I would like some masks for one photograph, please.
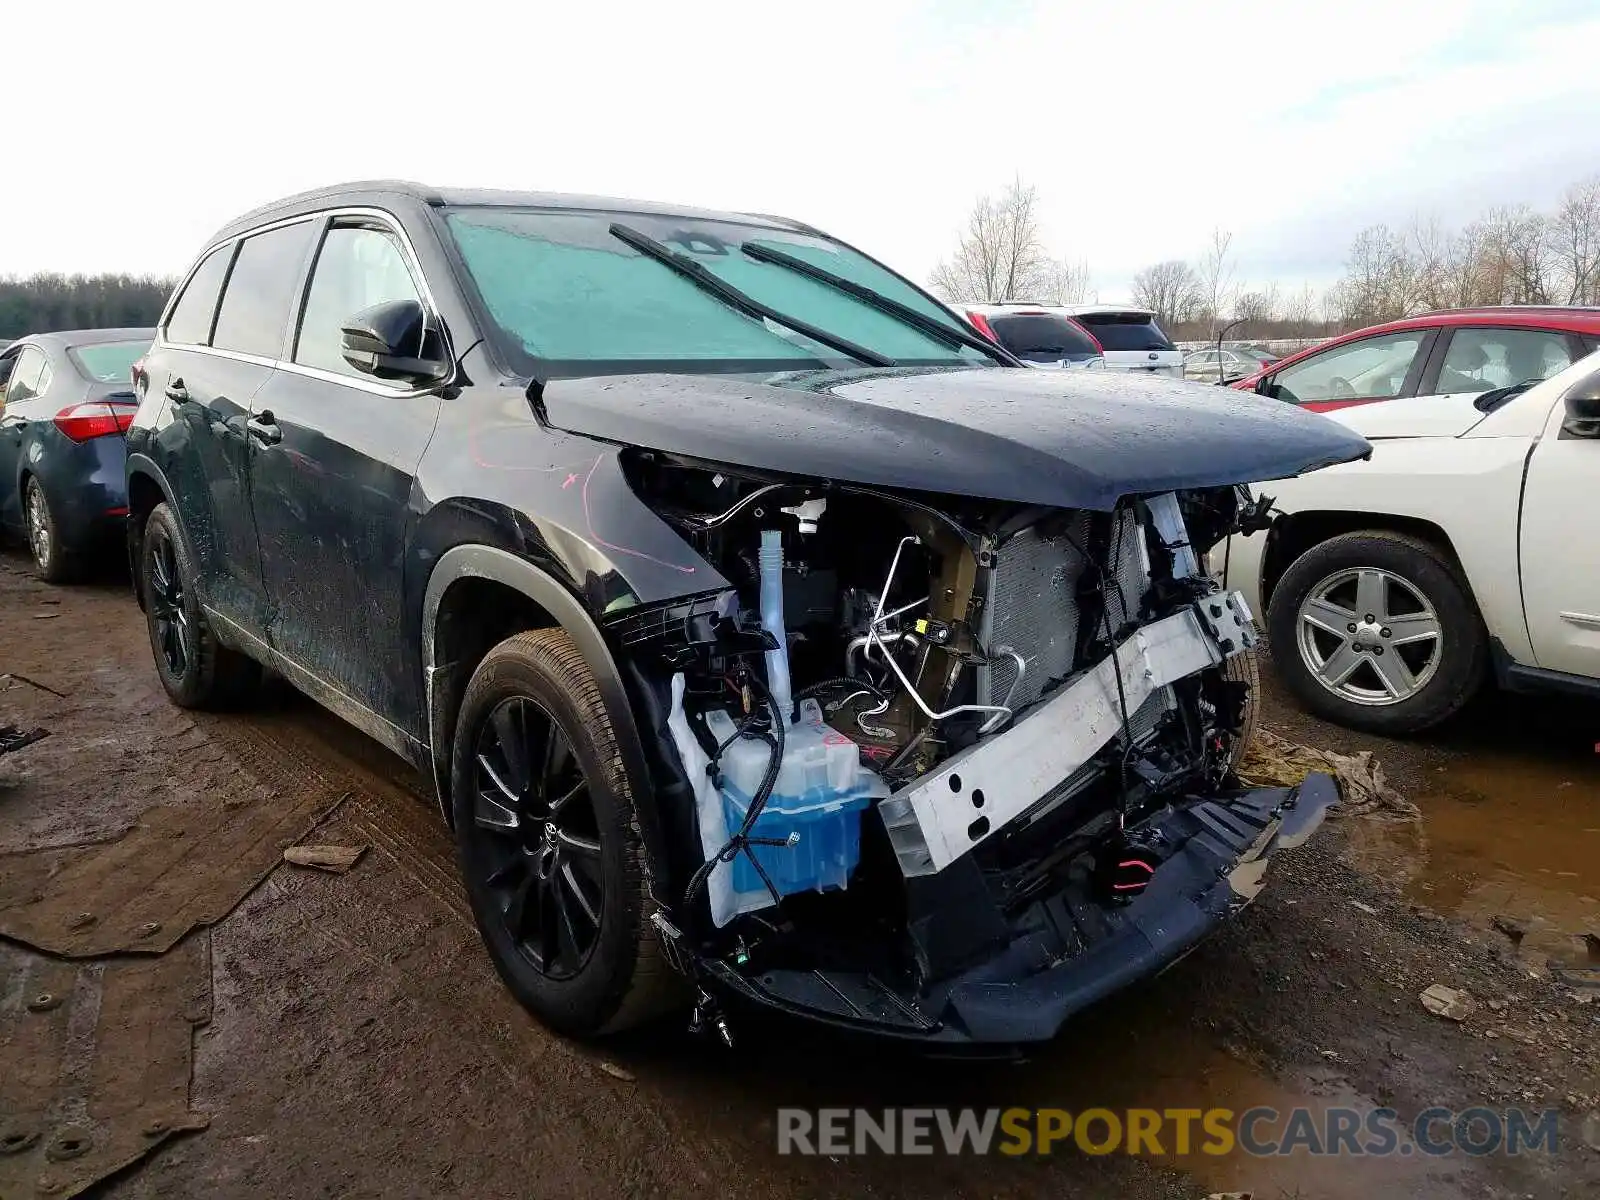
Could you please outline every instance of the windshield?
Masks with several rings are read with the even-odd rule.
[[[1106,351],[1171,351],[1175,348],[1149,314],[1136,312],[1090,313],[1076,315],[1076,319],[1098,340]]]
[[[1000,314],[987,316],[987,322],[1002,346],[1018,356],[1033,361],[1085,361],[1099,356],[1099,350],[1091,338],[1073,321],[1055,314],[1038,313],[1034,314]]]
[[[611,232],[614,222],[653,239],[778,314],[900,365],[993,365],[981,350],[956,347],[825,283],[743,252],[743,244],[767,246],[870,289],[960,334],[966,328],[943,305],[869,259],[829,239],[760,223],[666,215],[569,210],[462,207],[447,211],[446,224],[507,352],[526,373],[540,377],[646,371],[715,372],[859,367],[862,361],[772,319],[746,314]]]
[[[131,385],[131,368],[141,355],[150,348],[150,341],[130,341],[126,342],[111,342],[73,347],[68,351],[79,370],[89,379],[104,383],[119,382]]]

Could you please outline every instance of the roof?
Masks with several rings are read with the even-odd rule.
[[[1063,306],[1063,310],[1075,315],[1122,314],[1141,314],[1147,317],[1154,317],[1153,313],[1150,309],[1134,304],[1097,304],[1080,304]]]
[[[974,311],[989,315],[1020,311],[1044,312],[1068,316],[1130,314],[1139,314],[1148,318],[1154,315],[1150,310],[1139,305],[1093,304],[1079,304],[1067,305],[1018,301],[1003,301],[994,303],[956,303],[951,306],[967,311]]]
[[[1465,307],[1465,308],[1431,310],[1418,316],[1464,315],[1543,314],[1594,314],[1600,317],[1600,306],[1530,305],[1492,305]]]
[[[128,341],[153,341],[156,332],[154,328],[125,328],[52,331],[27,335],[14,341],[34,342],[53,349],[65,349],[79,346]]]
[[[1379,333],[1441,326],[1474,325],[1545,328],[1561,331],[1600,335],[1600,308],[1559,306],[1514,305],[1438,310],[1370,326],[1339,336],[1333,342],[1342,342]]]
[[[615,197],[516,190],[440,188],[405,180],[374,180],[332,185],[279,199],[240,216],[221,228],[212,241],[234,236],[271,221],[337,205],[381,207],[399,197],[431,206],[546,208],[580,209],[688,217],[702,220],[753,221],[815,233],[809,226],[783,217],[705,209],[692,206]]]
[[[1070,315],[1068,309],[1059,305],[1027,303],[1023,302],[975,303],[956,302],[949,306],[960,312],[974,312],[989,316],[1016,313],[1042,313],[1066,316]]]

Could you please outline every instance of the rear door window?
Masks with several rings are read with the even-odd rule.
[[[165,328],[166,341],[178,344],[209,345],[212,323],[221,289],[234,248],[230,243],[218,248],[207,255],[193,273],[172,311]]]
[[[1095,313],[1076,315],[1076,319],[1098,340],[1105,351],[1171,351],[1175,349],[1170,340],[1151,316],[1140,313]]]
[[[1571,346],[1565,333],[1544,330],[1464,327],[1454,330],[1433,391],[1438,394],[1479,393],[1532,380],[1545,379],[1572,364]]]
[[[219,348],[276,359],[282,355],[306,258],[313,240],[315,223],[305,220],[243,239],[222,296],[211,345]]]

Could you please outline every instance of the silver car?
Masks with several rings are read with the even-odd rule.
[[[1277,360],[1275,356],[1249,348],[1225,347],[1219,351],[1215,348],[1193,351],[1184,358],[1183,375],[1185,379],[1207,382],[1226,382],[1249,377]]]

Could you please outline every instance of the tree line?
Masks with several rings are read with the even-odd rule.
[[[1419,220],[1400,231],[1379,223],[1362,231],[1351,246],[1345,276],[1329,295],[1330,309],[1342,319],[1367,324],[1438,308],[1509,304],[1592,305],[1600,303],[1600,175],[1569,186],[1552,212],[1541,212],[1527,205],[1495,207],[1461,229],[1451,230],[1435,220]]]
[[[1400,230],[1381,223],[1362,230],[1351,243],[1341,278],[1321,292],[1308,285],[1289,287],[1274,281],[1248,287],[1238,282],[1233,234],[1218,228],[1197,256],[1154,263],[1135,273],[1131,288],[1132,303],[1152,311],[1175,341],[1210,340],[1226,329],[1234,340],[1312,339],[1436,309],[1511,304],[1600,305],[1600,175],[1572,184],[1549,212],[1522,205],[1496,207],[1456,230],[1434,219],[1418,219]],[[997,197],[979,197],[958,235],[955,251],[934,268],[929,286],[947,300],[980,303],[1008,300],[1069,304],[1091,299],[1088,264],[1050,253],[1042,232],[1038,191],[1018,178]]]
[[[27,334],[65,329],[154,327],[175,285],[175,280],[126,274],[74,275],[43,273],[24,278],[0,277],[0,341],[7,341]]]

